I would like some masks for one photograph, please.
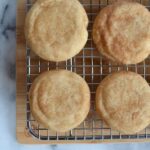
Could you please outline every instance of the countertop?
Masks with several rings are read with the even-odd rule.
[[[124,144],[91,144],[62,145],[23,145],[19,144],[16,140],[16,100],[16,92],[15,71],[15,64],[16,42],[16,0],[0,0],[0,149],[3,150],[35,150],[78,150],[82,149],[91,150],[101,150],[99,149],[108,150],[150,150],[150,143],[144,143]]]

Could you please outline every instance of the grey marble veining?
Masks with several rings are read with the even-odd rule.
[[[147,143],[139,144],[138,143],[132,144],[87,144],[61,145],[57,145],[59,146],[53,145],[54,146],[48,145],[22,145],[17,143],[16,138],[16,133],[15,135],[16,129],[16,118],[15,95],[16,91],[15,82],[15,67],[16,33],[16,0],[0,0],[0,149],[3,150],[31,150],[29,149],[41,150],[85,150],[83,149],[90,150],[101,150],[99,149],[108,150],[142,150],[150,150],[150,143],[145,144]]]

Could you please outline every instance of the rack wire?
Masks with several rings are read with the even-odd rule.
[[[143,76],[147,81],[150,85],[150,57],[144,61],[136,65],[119,65],[115,63],[110,62],[102,56],[100,56],[98,52],[95,48],[93,43],[91,34],[93,22],[97,14],[101,9],[110,4],[114,0],[80,0],[84,7],[88,15],[89,19],[89,24],[88,29],[89,35],[87,43],[84,49],[76,56],[71,59],[64,62],[58,63],[50,62],[43,60],[37,56],[32,52],[28,46],[26,46],[26,57],[27,63],[26,61],[27,69],[27,89],[26,112],[26,124],[28,129],[32,136],[40,140],[70,140],[74,141],[83,140],[114,140],[123,139],[121,140],[130,139],[146,139],[150,138],[150,126],[146,128],[138,134],[130,135],[123,135],[120,133],[109,128],[103,121],[103,120],[98,117],[95,111],[95,92],[97,87],[102,80],[108,75],[112,73],[120,70],[124,70],[133,71]],[[83,77],[87,82],[90,88],[91,94],[91,107],[89,115],[86,119],[81,125],[74,129],[68,132],[64,133],[58,133],[45,128],[39,124],[37,122],[32,116],[30,109],[28,94],[29,90],[33,80],[41,73],[47,70],[51,70],[53,69],[66,69],[77,73]],[[35,1],[36,0],[26,0],[26,7],[27,13],[29,10]],[[150,6],[150,0],[139,0],[138,2],[144,4],[149,10]]]

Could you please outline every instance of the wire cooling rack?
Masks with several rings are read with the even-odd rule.
[[[97,51],[94,46],[91,35],[93,22],[95,17],[99,11],[104,7],[111,3],[113,1],[105,0],[80,0],[84,7],[86,11],[89,18],[89,24],[88,28],[89,36],[87,43],[84,49],[76,56],[69,60],[65,62],[57,63],[45,61],[41,59],[37,56],[26,46],[27,58],[27,89],[26,112],[26,119],[27,127],[31,135],[36,138],[40,140],[70,140],[74,141],[83,140],[118,140],[133,139],[146,139],[150,138],[150,127],[148,127],[139,133],[132,135],[123,135],[118,132],[113,130],[106,125],[97,115],[95,111],[95,92],[98,85],[106,76],[114,72],[121,70],[126,70],[133,71],[140,74],[146,79],[149,84],[150,82],[150,58],[148,58],[143,62],[136,65],[119,65],[110,62],[106,59],[99,55]],[[89,115],[86,119],[81,125],[74,129],[68,132],[64,133],[58,133],[47,129],[42,126],[36,122],[32,116],[30,109],[29,101],[28,96],[28,92],[33,80],[41,73],[47,70],[51,70],[54,69],[66,69],[77,73],[83,77],[87,82],[90,88],[91,94],[91,107]],[[33,0],[26,0],[26,10],[28,11],[31,7],[34,2]],[[137,1],[142,4],[149,8],[150,8],[150,0]]]

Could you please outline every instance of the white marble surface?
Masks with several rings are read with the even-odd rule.
[[[16,120],[15,115],[16,117],[15,96],[15,55],[16,43],[15,26],[16,0],[0,0],[0,149],[3,150],[35,150],[69,150],[84,150],[82,149],[91,150],[101,150],[99,149],[108,150],[141,150],[150,150],[150,143],[136,144],[96,144],[87,145],[83,144],[77,145],[79,144],[73,145],[33,145],[35,146],[29,145],[22,145],[18,143],[17,144],[15,130],[16,124]]]

